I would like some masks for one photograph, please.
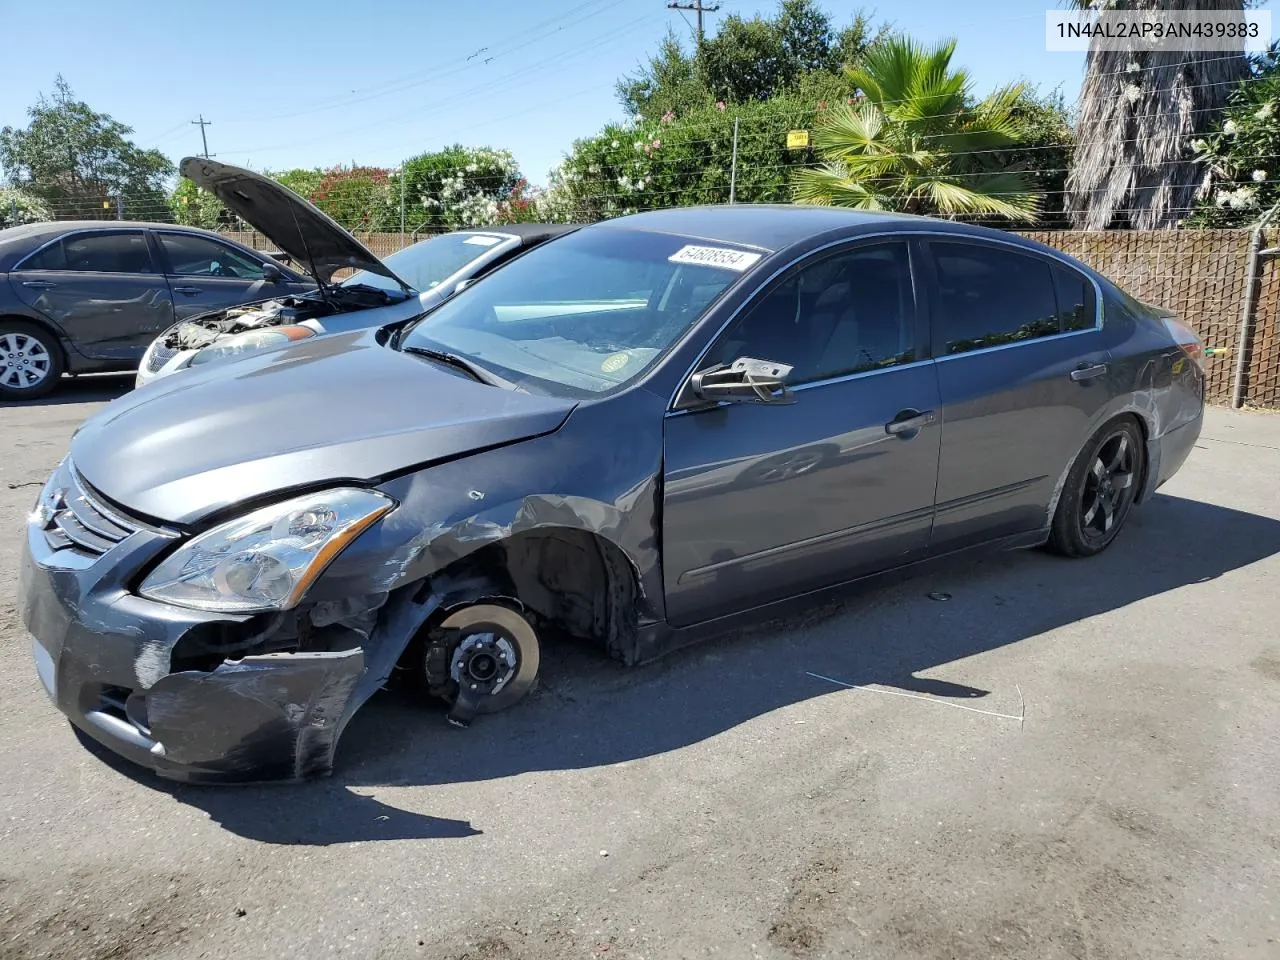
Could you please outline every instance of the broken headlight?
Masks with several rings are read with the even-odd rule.
[[[289,609],[296,605],[325,567],[357,536],[396,505],[392,500],[375,491],[356,488],[341,488],[307,495],[261,509],[221,525],[180,546],[147,577],[138,591],[143,597],[176,605],[208,611],[239,613]]]
[[[192,367],[220,359],[241,356],[268,348],[315,336],[315,331],[303,326],[285,326],[243,332],[215,342],[199,350],[191,360]]]

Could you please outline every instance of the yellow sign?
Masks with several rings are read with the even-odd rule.
[[[810,142],[810,135],[808,130],[790,130],[787,135],[787,149],[803,149],[808,147]]]

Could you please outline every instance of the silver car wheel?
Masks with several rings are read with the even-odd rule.
[[[24,333],[16,332],[0,336],[0,386],[28,390],[40,385],[49,375],[53,367],[53,359],[45,345],[35,338]]]

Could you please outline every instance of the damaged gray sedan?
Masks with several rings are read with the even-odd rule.
[[[19,593],[40,679],[61,710],[90,737],[167,777],[200,782],[306,778],[331,772],[339,736],[354,712],[399,669],[461,725],[520,701],[537,679],[542,645],[572,636],[633,665],[801,597],[945,553],[1046,545],[1067,556],[1093,555],[1112,543],[1132,510],[1180,467],[1200,432],[1204,391],[1200,340],[1188,328],[1051,248],[995,231],[920,218],[801,207],[724,207],[651,212],[591,226],[538,247],[413,321],[296,342],[120,398],[87,421],[41,494],[28,522]]]

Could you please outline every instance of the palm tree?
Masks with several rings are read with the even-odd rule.
[[[992,169],[989,160],[994,151],[1017,144],[1020,129],[1013,110],[1026,91],[1021,83],[1001,88],[974,106],[970,93],[971,80],[967,70],[950,68],[955,40],[925,48],[907,37],[893,37],[867,50],[856,66],[845,67],[848,80],[862,93],[849,104],[825,112],[816,125],[814,147],[824,164],[796,172],[792,196],[799,202],[879,210],[1001,218],[1019,222],[1035,221],[1041,201],[1028,180],[1014,171]]]
[[[1080,92],[1074,162],[1067,181],[1067,210],[1076,229],[1100,229],[1122,225],[1145,230],[1172,226],[1191,212],[1202,173],[1189,141],[1214,126],[1231,92],[1248,74],[1248,61],[1243,53],[1166,51],[1141,53],[1091,48],[1086,58],[1086,75]],[[1123,6],[1136,10],[1242,11],[1242,0],[1129,0]],[[1092,7],[1092,3],[1076,0],[1077,7]]]

